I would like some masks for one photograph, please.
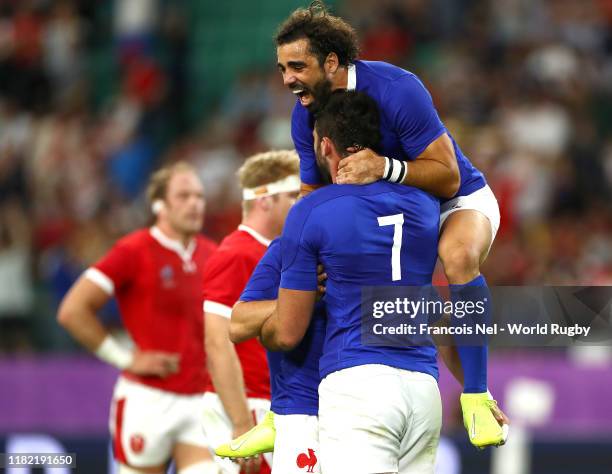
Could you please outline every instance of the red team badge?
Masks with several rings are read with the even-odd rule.
[[[306,472],[311,473],[313,472],[313,470],[317,463],[317,458],[315,454],[314,450],[309,448],[308,451],[308,455],[304,453],[301,453],[297,456],[296,463],[299,468],[302,469],[307,467],[308,468]]]
[[[145,442],[143,435],[135,434],[130,437],[130,447],[132,451],[136,454],[140,454],[143,451]]]

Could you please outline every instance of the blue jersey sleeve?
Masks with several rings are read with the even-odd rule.
[[[291,132],[294,145],[300,159],[300,178],[303,183],[314,185],[321,184],[322,180],[316,162],[316,157],[314,151],[313,126],[313,119],[307,110],[297,102],[292,112],[291,124]]]
[[[265,254],[257,265],[246,286],[239,300],[245,302],[254,301],[275,300],[278,296],[278,289],[280,281],[281,269],[281,253],[280,239],[275,239],[268,248]]]
[[[309,291],[317,289],[317,233],[317,228],[314,219],[310,219],[311,211],[307,203],[308,197],[296,203],[290,211],[286,221],[281,239],[282,270],[280,288]]]
[[[429,92],[416,76],[408,74],[400,77],[391,82],[386,92],[382,109],[388,116],[398,134],[404,151],[411,160],[416,158],[436,139],[446,132],[445,128],[438,115]]]

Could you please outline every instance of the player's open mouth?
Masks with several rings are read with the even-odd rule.
[[[309,92],[305,89],[301,88],[295,88],[297,89],[292,89],[292,93],[296,95],[299,99],[301,104],[306,105],[309,101],[310,96]]]

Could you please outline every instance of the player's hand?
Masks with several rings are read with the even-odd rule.
[[[145,351],[135,350],[132,364],[126,370],[137,375],[148,376],[155,376],[164,378],[179,371],[180,354],[157,351]]]
[[[261,468],[262,460],[260,455],[254,458],[246,459],[241,459],[235,460],[240,466],[240,474],[258,474]]]
[[[232,459],[232,461],[239,465],[241,474],[257,474],[261,468],[262,460],[261,455],[256,457],[247,459],[242,458]],[[235,425],[233,431],[232,439],[235,439],[248,431],[255,426],[252,422],[244,425]]]
[[[325,284],[326,284],[327,276],[323,267],[320,263],[317,267],[317,278],[318,282],[317,291],[317,301],[321,299],[325,294],[326,289]]]
[[[462,409],[464,425],[467,431],[471,443],[478,448],[482,449],[488,446],[500,446],[505,443],[508,435],[509,418],[499,409],[495,400],[491,396],[489,392],[475,394],[471,393],[462,393],[460,400]]]
[[[496,403],[494,405],[490,407],[492,413],[495,418],[499,424],[499,425],[503,427],[504,425],[508,426],[510,425],[510,421],[509,419]]]
[[[352,154],[340,161],[336,180],[337,184],[368,184],[376,181],[382,179],[385,167],[385,159],[367,147],[358,151],[356,148],[348,148],[347,151]]]

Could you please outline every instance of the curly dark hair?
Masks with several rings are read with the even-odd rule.
[[[329,53],[335,52],[341,65],[346,66],[358,57],[359,49],[357,34],[351,26],[341,18],[330,15],[326,6],[322,1],[317,0],[312,2],[307,9],[300,8],[294,11],[280,26],[275,38],[276,45],[280,46],[304,38],[308,39],[310,52],[317,57],[319,64],[323,64]]]
[[[329,100],[323,109],[316,116],[315,128],[319,137],[329,137],[342,157],[347,155],[346,149],[350,147],[378,149],[381,141],[379,109],[375,101],[366,93],[354,91],[337,90],[333,92]]]

